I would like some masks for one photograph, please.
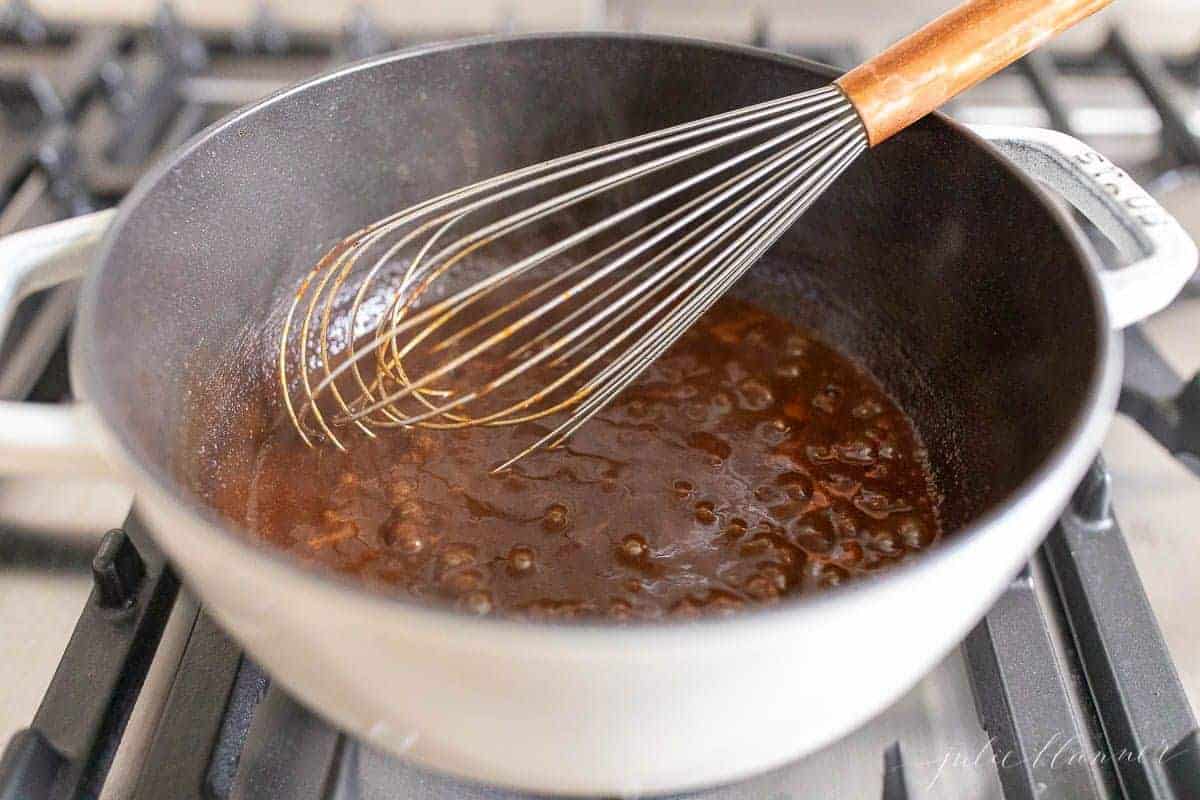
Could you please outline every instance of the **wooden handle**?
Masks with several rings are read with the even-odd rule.
[[[877,145],[967,89],[1032,51],[1050,38],[1110,4],[1113,0],[968,0],[845,75],[836,82],[857,109],[865,124],[871,146]]]

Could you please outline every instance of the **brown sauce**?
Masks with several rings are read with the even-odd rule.
[[[563,449],[532,454],[500,476],[488,471],[550,429],[536,422],[508,428],[384,432],[377,440],[346,431],[348,451],[303,445],[285,420],[256,437],[250,457],[237,447],[212,447],[214,462],[202,481],[212,504],[266,542],[307,562],[350,575],[374,588],[473,613],[525,618],[672,619],[726,613],[829,587],[893,566],[939,539],[938,498],[924,449],[909,419],[872,378],[834,350],[785,321],[737,300],[723,299],[628,391],[575,434]]]

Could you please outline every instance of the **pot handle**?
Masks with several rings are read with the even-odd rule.
[[[1167,306],[1181,290],[1196,269],[1198,254],[1196,245],[1178,222],[1131,178],[1101,154],[1071,136],[1050,130],[1019,127],[975,125],[969,127],[1036,179],[1051,187],[1099,228],[1131,262],[1127,266],[1100,271],[1099,278],[1113,328],[1120,329],[1136,323]]]
[[[0,404],[0,475],[112,475],[113,469],[102,455],[89,409],[83,404],[53,405],[4,400]],[[89,264],[91,255],[116,213],[114,208],[14,233],[0,239],[0,341],[7,332],[18,303],[33,293],[82,276]]]

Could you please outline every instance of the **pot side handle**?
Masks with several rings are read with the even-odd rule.
[[[101,452],[90,410],[81,402],[62,405],[37,404],[6,398],[0,401],[0,475],[111,475],[113,470]],[[36,292],[83,276],[93,251],[115,215],[114,208],[14,233],[0,239],[0,341],[7,333],[16,308],[23,299]]]
[[[1052,188],[1101,230],[1130,262],[1127,266],[1100,271],[1099,278],[1113,328],[1122,329],[1164,308],[1176,297],[1196,269],[1198,254],[1196,245],[1178,222],[1131,178],[1101,154],[1071,136],[1050,130],[1007,126],[974,125],[970,127],[1038,181]]]

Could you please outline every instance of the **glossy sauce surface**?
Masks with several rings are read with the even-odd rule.
[[[374,439],[347,432],[348,452],[302,444],[287,421],[259,430],[248,457],[244,447],[215,447],[201,486],[211,503],[266,542],[309,562],[350,575],[378,589],[473,613],[540,619],[674,619],[725,613],[842,583],[874,572],[922,551],[939,538],[938,497],[922,445],[908,418],[873,379],[840,354],[781,319],[734,299],[723,299],[634,385],[557,450],[533,454],[499,476],[488,471],[549,429],[538,423],[490,429],[392,431]]]

